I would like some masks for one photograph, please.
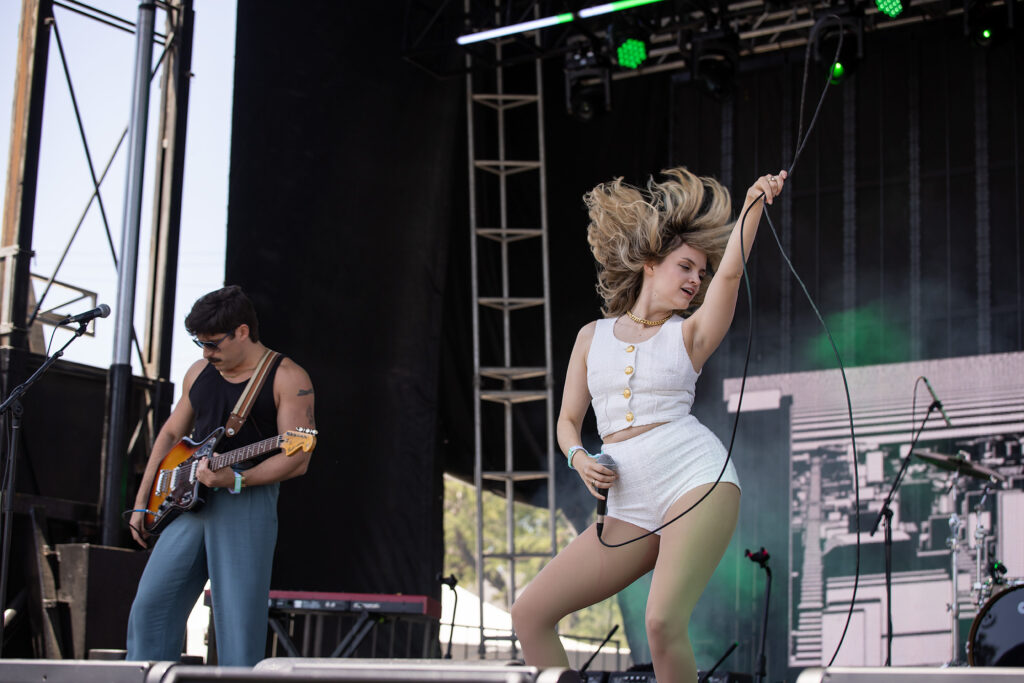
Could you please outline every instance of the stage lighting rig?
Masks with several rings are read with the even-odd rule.
[[[835,13],[819,16],[811,31],[809,39],[813,45],[815,60],[825,65],[829,72],[830,82],[834,85],[839,85],[855,71],[863,57],[863,17],[858,14],[842,14],[837,21]],[[842,44],[837,61],[833,64],[840,41],[842,36]]]
[[[640,22],[634,16],[624,15],[616,18],[609,26],[607,30],[607,38],[611,52],[619,66],[630,69],[637,69],[647,58],[649,50],[649,37],[650,31],[644,29]]]
[[[689,41],[691,46],[691,78],[703,90],[716,99],[725,99],[733,93],[736,72],[739,59],[739,37],[734,31],[727,29],[707,32],[692,36]]]
[[[582,122],[588,122],[600,113],[611,110],[611,89],[610,62],[605,45],[597,43],[586,36],[575,36],[569,40],[569,49],[566,54],[564,66],[565,82],[566,112]]]
[[[988,48],[1011,33],[1014,26],[1014,2],[1005,2],[1005,12],[996,8],[993,4],[979,0],[965,4],[964,23],[964,32],[977,47]]]
[[[876,0],[876,6],[879,11],[890,18],[894,18],[900,15],[904,11],[904,6],[901,0]]]

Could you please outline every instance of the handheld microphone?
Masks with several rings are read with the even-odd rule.
[[[76,323],[85,323],[96,318],[105,318],[110,314],[111,310],[109,306],[101,303],[98,307],[76,315],[66,317],[57,324],[60,325],[66,325]]]
[[[936,393],[932,387],[929,381],[926,377],[922,376],[922,378],[933,400],[934,404],[940,412],[947,426],[948,427],[952,427],[952,423],[945,410],[942,403],[938,398]]]
[[[607,502],[608,488],[599,488],[595,487],[596,492],[605,498],[597,500],[597,532],[599,539],[602,533],[607,509]],[[608,454],[602,452],[595,461],[595,463],[614,471],[618,468],[615,462]]]

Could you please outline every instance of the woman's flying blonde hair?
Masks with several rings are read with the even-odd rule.
[[[723,185],[713,178],[696,176],[682,166],[662,171],[667,180],[659,183],[651,176],[644,190],[624,183],[621,177],[599,185],[584,195],[590,219],[587,234],[588,242],[598,264],[598,291],[605,303],[601,311],[608,317],[623,315],[632,307],[639,295],[643,280],[643,266],[649,262],[660,263],[668,254],[684,243],[704,253],[708,258],[707,274],[689,310],[695,309],[703,300],[710,277],[718,267],[732,229],[730,195]]]

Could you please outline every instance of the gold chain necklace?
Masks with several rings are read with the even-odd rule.
[[[662,325],[670,319],[674,315],[671,313],[663,319],[656,321],[648,320],[634,315],[631,311],[627,310],[627,316],[635,322],[647,327],[653,327]]]

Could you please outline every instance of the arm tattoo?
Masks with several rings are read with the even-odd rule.
[[[315,392],[314,391],[312,387],[308,389],[303,389],[299,390],[297,396],[301,397],[304,396],[311,395]]]

